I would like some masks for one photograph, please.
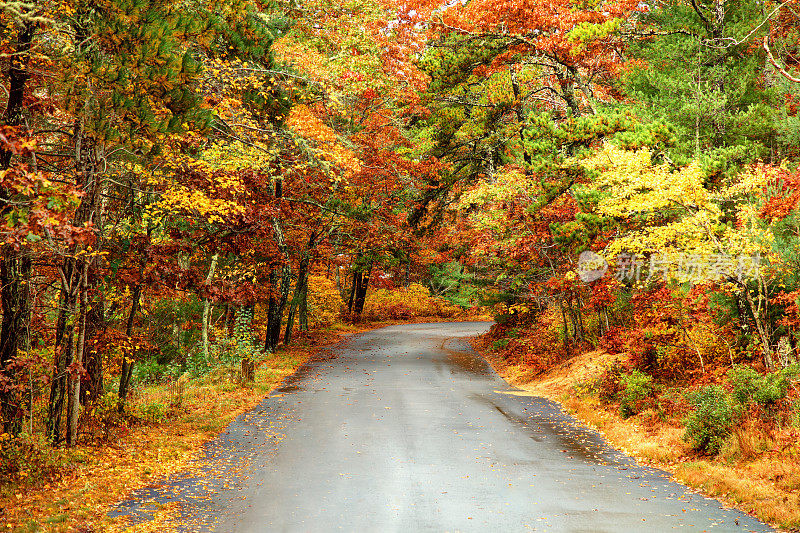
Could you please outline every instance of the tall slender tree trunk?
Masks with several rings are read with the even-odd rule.
[[[298,268],[297,280],[294,292],[287,315],[287,321],[284,336],[284,345],[288,345],[291,340],[294,323],[295,315],[301,303],[305,298],[307,294],[307,288],[311,251],[315,245],[317,236],[316,232],[312,232],[305,250],[303,251]],[[302,329],[302,312],[301,314],[301,331]]]
[[[70,400],[68,422],[67,445],[74,445],[77,441],[78,425],[80,410],[80,399],[81,383],[84,372],[83,365],[86,340],[86,334],[88,298],[88,279],[89,263],[84,261],[79,283],[80,305],[78,320],[78,333],[75,340],[74,357],[70,366],[72,370],[70,374]]]
[[[297,312],[306,287],[308,272],[308,258],[304,257],[301,261],[298,268],[298,276],[293,296],[288,310],[284,338],[284,345],[288,345],[291,341],[295,318]]]
[[[7,249],[0,266],[0,281],[2,285],[1,295],[3,314],[0,332],[0,374],[8,379],[7,384],[0,389],[0,412],[2,416],[4,432],[15,435],[21,431],[23,415],[22,402],[21,372],[13,366],[18,354],[28,348],[31,297],[30,293],[31,259],[27,251],[23,249],[18,251]]]
[[[204,359],[208,361],[209,355],[209,335],[208,335],[210,311],[210,302],[209,298],[204,298],[204,304],[202,322],[202,351]],[[207,278],[206,279],[206,284],[209,285],[213,278],[216,268],[219,256],[215,253],[212,257]]]
[[[28,345],[31,304],[30,300],[31,262],[30,252],[24,247],[16,248],[11,245],[5,245],[1,248],[0,283],[2,287],[0,297],[3,315],[0,331],[0,377],[4,377],[6,385],[0,387],[0,416],[2,416],[4,433],[17,434],[22,428],[22,381],[13,363],[20,351],[26,350]],[[7,95],[6,107],[0,119],[3,125],[15,127],[24,125],[23,106],[26,86],[30,76],[28,69],[29,54],[37,23],[24,20],[17,36],[13,54],[9,55]],[[0,170],[10,169],[13,152],[3,143],[0,147]],[[10,191],[1,188],[0,199],[10,201]],[[3,217],[11,207],[5,202],[5,206],[0,212]]]
[[[347,307],[348,309],[348,313],[353,314],[353,309],[356,291],[360,283],[360,279],[361,273],[358,271],[353,271],[353,280],[350,288]]]
[[[308,319],[308,295],[309,289],[308,278],[308,274],[307,272],[306,279],[301,297],[299,304],[299,320],[300,330],[306,332],[309,330]]]
[[[291,280],[291,266],[282,226],[277,217],[272,217],[273,231],[277,246],[281,254],[281,264],[270,273],[270,296],[268,308],[267,326],[264,350],[268,352],[274,352],[280,340],[280,334],[282,318],[290,290]],[[282,180],[275,180],[275,198],[281,198],[283,194],[282,187]]]
[[[89,254],[90,249],[76,244],[71,246],[59,270],[61,281],[61,298],[62,304],[57,322],[53,377],[48,414],[47,432],[53,442],[57,443],[60,439],[60,429],[64,395],[69,392],[68,405],[72,405],[72,394],[77,388],[68,385],[65,373],[66,366],[75,362],[77,343],[75,336],[75,324],[78,299],[83,297],[88,288],[84,274],[95,259],[95,254]],[[82,227],[88,223],[100,228],[100,192],[101,182],[98,172],[98,153],[95,141],[86,135],[84,118],[77,118],[73,129],[74,133],[75,182],[84,192],[72,221],[73,226]],[[100,242],[98,238],[94,253],[99,251]]]
[[[83,405],[94,402],[103,394],[103,354],[94,349],[89,341],[95,337],[103,334],[107,327],[105,316],[105,301],[99,291],[94,291],[96,299],[88,306],[86,318],[86,348],[84,352],[84,364],[89,380],[86,387],[82,387],[81,394],[81,401]],[[90,268],[89,281],[90,292],[93,290],[93,281],[95,277]]]
[[[524,108],[523,106],[524,100],[521,95],[520,85],[515,70],[511,67],[510,72],[511,84],[515,99],[515,104],[514,108],[516,113],[518,122],[520,123],[519,132],[519,137],[520,143],[523,149],[523,157],[526,164],[525,170],[526,175],[533,170],[529,167],[532,163],[532,157],[525,145],[525,137],[524,133],[525,129],[525,123]]]
[[[563,336],[564,346],[565,350],[569,350],[570,336],[569,325],[567,320],[567,316],[563,299],[559,299],[559,306],[561,313],[564,332],[564,338]]]
[[[68,260],[58,269],[62,278],[59,302],[59,312],[56,324],[56,328],[53,371],[46,426],[46,432],[49,439],[56,445],[61,439],[61,430],[65,399],[67,394],[67,368],[73,356],[74,318],[77,301],[77,286],[75,278],[76,269],[74,261]]]
[[[120,412],[124,412],[125,407],[125,403],[128,393],[130,381],[134,364],[135,348],[132,354],[125,354],[122,364],[118,394],[119,400],[118,407]],[[141,288],[141,284],[135,286],[132,296],[132,303],[126,326],[126,335],[129,339],[132,336],[135,318],[140,306]]]

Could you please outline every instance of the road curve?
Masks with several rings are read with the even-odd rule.
[[[191,479],[175,479],[136,495],[114,512],[145,516],[147,505],[176,499],[182,503],[187,531],[254,532],[505,532],[528,531],[608,532],[641,531],[772,531],[769,527],[736,510],[724,509],[719,502],[694,494],[659,470],[637,466],[630,458],[608,447],[596,433],[583,427],[549,400],[516,394],[467,344],[465,338],[486,331],[488,322],[391,326],[352,337],[331,349],[327,357],[308,364],[250,413],[241,416],[206,449],[205,474]]]

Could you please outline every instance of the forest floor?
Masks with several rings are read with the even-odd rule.
[[[704,456],[693,450],[683,438],[684,431],[680,413],[668,415],[646,411],[624,419],[620,414],[618,405],[601,403],[596,396],[581,392],[587,384],[599,378],[608,366],[625,356],[607,354],[602,351],[591,351],[572,357],[543,373],[535,374],[525,365],[510,365],[491,350],[491,341],[484,337],[473,341],[473,346],[487,358],[497,372],[513,386],[558,402],[568,411],[588,426],[598,431],[611,445],[632,456],[640,463],[667,471],[679,482],[786,531],[800,531],[800,430],[796,427],[772,428],[752,420],[746,421],[735,429],[727,444],[717,456]],[[680,396],[681,384],[673,384],[674,394]]]

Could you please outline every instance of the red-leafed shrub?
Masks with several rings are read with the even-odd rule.
[[[624,328],[617,326],[613,326],[599,339],[599,346],[609,353],[614,354],[621,353],[627,350],[627,337],[629,336],[629,332]]]

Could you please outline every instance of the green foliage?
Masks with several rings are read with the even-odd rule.
[[[495,350],[500,350],[507,347],[511,340],[512,339],[506,338],[502,339],[499,339],[495,341],[492,342],[492,348]]]
[[[159,383],[179,375],[180,371],[179,367],[173,364],[161,364],[155,359],[146,359],[135,364],[132,373],[133,382],[140,384],[154,384]]]
[[[731,428],[740,415],[740,409],[726,392],[718,385],[707,385],[686,394],[686,398],[693,410],[684,419],[685,429],[684,438],[696,450],[711,454],[717,453],[730,433]]]
[[[146,403],[136,405],[134,415],[149,423],[159,423],[166,420],[167,410],[168,406],[166,404],[156,401],[152,402]]]
[[[622,374],[619,381],[621,390],[618,394],[620,405],[620,414],[626,418],[636,414],[641,411],[641,404],[653,391],[653,377],[638,370],[634,370],[629,374]]]
[[[186,300],[160,299],[155,305],[149,316],[151,325],[150,342],[158,348],[155,358],[159,365],[179,364],[184,363],[188,349],[198,343],[201,331],[196,327],[182,327],[201,323],[203,306],[201,299],[195,297]]]
[[[208,357],[204,358],[202,352],[190,358],[187,364],[187,371],[191,377],[198,377],[206,374],[218,368],[237,369],[245,358],[256,363],[262,356],[262,352],[252,329],[253,308],[242,307],[237,315],[233,335],[229,336],[223,331],[218,330],[216,340],[210,344]]]
[[[724,21],[715,20],[707,2],[699,2],[699,8],[709,14],[710,20],[702,20],[689,3],[675,2],[663,3],[649,11],[641,22],[658,29],[659,36],[647,40],[633,41],[629,52],[632,57],[644,60],[641,68],[632,69],[624,81],[628,95],[642,121],[660,120],[673,125],[676,143],[670,150],[671,159],[678,165],[685,165],[691,158],[702,155],[708,161],[707,170],[723,171],[742,162],[753,161],[775,148],[775,141],[779,136],[777,102],[779,93],[774,85],[763,83],[764,60],[762,54],[753,52],[751,48],[767,28],[758,26],[763,19],[762,4],[754,0],[747,0],[726,5]]]
[[[662,120],[659,119],[652,122],[646,123],[635,123],[632,128],[621,131],[614,135],[611,141],[622,149],[631,150],[636,150],[642,148],[648,148],[655,152],[667,148],[674,146],[677,142],[674,126]]]
[[[762,375],[747,365],[735,365],[727,372],[727,376],[733,387],[732,394],[736,401],[745,406],[752,403],[765,407],[771,407],[778,401],[786,397],[790,380],[797,375],[800,368],[796,365]]]
[[[454,304],[466,308],[471,307],[481,300],[482,291],[480,286],[486,284],[482,280],[478,280],[475,275],[467,271],[464,266],[456,262],[452,262],[439,265],[430,265],[428,286],[433,295],[440,296]]]
[[[788,420],[789,424],[794,427],[800,427],[800,400],[795,400],[792,404],[790,408]]]

